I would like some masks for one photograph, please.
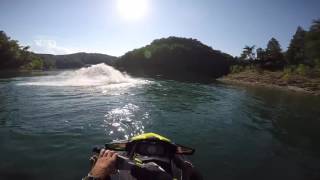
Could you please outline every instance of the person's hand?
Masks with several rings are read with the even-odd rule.
[[[116,167],[115,167],[117,156],[117,154],[113,151],[102,149],[100,152],[99,156],[96,163],[95,164],[90,173],[90,175],[95,177],[98,178],[104,179],[110,175],[116,172]]]

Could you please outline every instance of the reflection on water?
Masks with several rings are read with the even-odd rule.
[[[104,120],[105,124],[104,126],[106,132],[108,136],[112,137],[111,139],[115,140],[128,139],[133,136],[143,133],[144,133],[144,125],[146,122],[149,116],[148,112],[141,112],[141,111],[138,106],[130,103],[121,108],[117,108],[113,109],[106,114],[105,117],[106,119]]]

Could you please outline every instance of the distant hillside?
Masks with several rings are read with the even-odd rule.
[[[76,54],[61,55],[41,54],[37,54],[39,57],[43,59],[45,69],[55,68],[59,69],[74,68],[79,68],[88,65],[103,63],[110,65],[113,65],[117,57],[107,55],[103,54],[91,53],[74,53]]]
[[[175,37],[169,37],[155,40],[150,44],[144,47],[128,52],[116,61],[115,66],[119,69],[133,75],[142,76],[152,76],[150,77],[160,76],[166,78],[185,80],[192,80],[190,81],[205,79],[212,79],[228,74],[230,62],[233,58],[232,56],[221,52],[201,43],[201,42],[195,39],[191,39]]]

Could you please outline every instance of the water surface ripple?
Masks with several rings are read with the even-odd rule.
[[[0,160],[0,179],[79,179],[87,173],[89,163],[87,160],[92,147],[116,139],[126,139],[143,132],[156,132],[169,137],[178,143],[196,148],[196,154],[191,159],[204,175],[205,179],[315,179],[320,177],[320,138],[320,98],[316,97],[284,91],[262,88],[239,87],[217,83],[207,84],[185,83],[167,80],[145,79],[136,79],[121,73],[103,64],[78,70],[61,72],[48,72],[42,76],[26,76],[0,79]]]

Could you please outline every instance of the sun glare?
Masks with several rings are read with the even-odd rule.
[[[146,15],[148,8],[148,0],[118,0],[118,10],[122,17],[128,20],[137,20],[141,19]]]

